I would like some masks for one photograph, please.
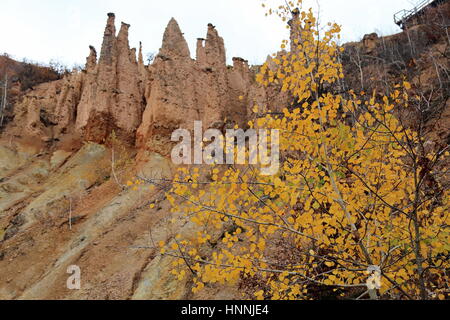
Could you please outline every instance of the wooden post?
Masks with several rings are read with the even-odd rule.
[[[7,96],[8,80],[8,76],[6,72],[5,76],[4,87],[4,92],[3,99],[0,110],[1,114],[0,125],[1,128],[3,126],[4,116],[7,103]]]

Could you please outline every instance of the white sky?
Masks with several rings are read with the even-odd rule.
[[[287,37],[286,30],[282,22],[275,17],[267,18],[261,5],[263,0],[80,0],[1,0],[0,13],[0,53],[6,52],[18,59],[26,58],[30,60],[46,63],[51,60],[57,60],[70,66],[76,63],[84,65],[85,59],[89,52],[88,45],[94,45],[99,52],[108,11],[116,13],[116,26],[119,30],[121,20],[130,24],[130,47],[138,47],[139,40],[143,42],[144,52],[159,51],[164,30],[171,17],[177,20],[191,49],[191,55],[195,57],[196,38],[205,37],[207,23],[213,23],[225,41],[228,61],[235,55],[249,60],[251,64],[258,64],[264,61],[267,55],[278,50],[281,40]],[[337,22],[343,26],[343,42],[360,40],[364,34],[376,31],[380,34],[386,35],[398,32],[399,28],[393,23],[393,14],[402,9],[411,9],[418,0],[305,0],[305,7],[313,7],[317,12],[317,3],[320,4],[321,20],[324,24],[329,21]],[[265,0],[266,3],[281,3],[274,0]]]

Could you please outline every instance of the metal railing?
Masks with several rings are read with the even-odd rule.
[[[409,10],[404,9],[398,12],[394,15],[394,22],[398,25],[402,27],[406,21],[410,19],[412,17],[417,14],[430,4],[436,0],[423,0],[417,4],[413,9]]]

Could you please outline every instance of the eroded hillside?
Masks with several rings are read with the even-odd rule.
[[[100,56],[92,46],[84,70],[71,73],[58,80],[40,84],[23,94],[14,105],[13,116],[2,132],[0,143],[0,299],[228,299],[241,298],[239,287],[211,286],[194,295],[189,277],[179,282],[170,272],[175,258],[160,255],[157,244],[161,241],[170,243],[178,233],[187,236],[195,233],[196,227],[187,217],[172,211],[164,193],[175,168],[170,159],[170,133],[180,127],[191,129],[194,120],[202,120],[205,126],[224,129],[238,125],[245,128],[255,104],[278,110],[290,105],[290,98],[275,85],[265,88],[255,83],[255,72],[243,58],[233,58],[233,66],[227,66],[224,41],[212,24],[208,24],[206,38],[198,40],[195,61],[177,22],[173,19],[168,23],[160,51],[151,65],[144,65],[141,49],[129,48],[128,35],[130,25],[123,23],[116,36],[115,14],[109,13]],[[385,84],[400,81],[404,75],[411,79],[417,94],[430,96],[430,109],[427,114],[412,115],[412,120],[423,117],[430,128],[432,143],[449,140],[449,61],[450,43],[446,33],[429,32],[430,26],[420,25],[406,32],[383,38],[368,36],[360,43],[346,44],[342,58],[347,76],[341,85],[343,91],[351,88],[364,91],[383,90]],[[69,265],[78,265],[82,271],[82,290],[68,290],[66,284]],[[134,182],[135,177],[150,177],[162,182],[156,186],[140,184],[129,187],[128,181]],[[209,255],[214,247],[210,245],[203,254]],[[220,232],[211,243],[221,237]]]

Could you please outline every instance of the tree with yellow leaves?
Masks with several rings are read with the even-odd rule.
[[[276,85],[293,97],[292,105],[275,114],[262,106],[255,107],[254,120],[249,122],[249,128],[279,129],[280,135],[281,167],[275,176],[264,176],[253,166],[211,166],[206,174],[201,167],[182,168],[174,178],[171,189],[166,195],[173,206],[173,212],[184,212],[199,228],[199,232],[188,239],[178,239],[170,247],[161,242],[162,252],[178,258],[173,274],[180,278],[192,274],[195,292],[210,284],[238,283],[255,299],[311,299],[325,297],[403,299],[445,299],[449,293],[448,273],[450,244],[448,175],[442,164],[448,157],[448,145],[432,151],[427,148],[423,132],[406,123],[402,117],[416,104],[420,104],[420,97],[410,97],[411,85],[406,81],[396,86],[385,96],[375,92],[368,96],[352,92],[337,95],[339,85],[344,76],[339,58],[341,48],[337,45],[340,29],[337,24],[328,24],[326,31],[321,30],[312,11],[291,10],[295,3],[268,10],[288,22],[292,39],[283,41],[282,50],[290,44],[290,51],[274,56],[275,68],[263,65],[256,79],[263,86]],[[212,248],[212,254],[205,254],[204,246]]]

